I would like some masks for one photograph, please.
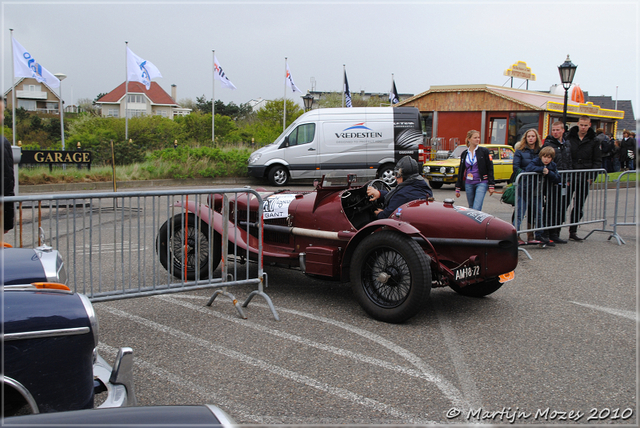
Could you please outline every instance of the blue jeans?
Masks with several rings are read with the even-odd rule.
[[[488,190],[488,184],[487,180],[482,182],[473,184],[465,184],[465,191],[469,207],[476,210],[481,211],[485,195]]]

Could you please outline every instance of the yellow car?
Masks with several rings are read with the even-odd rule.
[[[460,145],[451,152],[446,159],[429,161],[425,162],[423,166],[423,176],[429,181],[430,185],[433,189],[437,189],[441,188],[443,184],[455,184],[457,180],[461,154],[467,149],[467,145]],[[490,152],[494,167],[494,178],[496,183],[508,181],[512,174],[514,151],[513,147],[508,145],[488,144],[482,144],[481,146],[487,148]],[[436,154],[442,156],[441,151]]]

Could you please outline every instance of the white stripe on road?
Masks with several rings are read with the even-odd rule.
[[[571,301],[572,303],[585,307],[597,310],[608,313],[614,315],[630,319],[634,321],[638,321],[637,312],[632,311],[617,309],[608,308],[600,306],[593,305]]]
[[[215,344],[182,331],[155,322],[105,305],[99,308],[116,316],[125,318],[166,334],[176,337],[181,340],[187,341],[220,354],[258,368],[327,393],[348,401],[379,411],[414,424],[435,424],[435,422],[417,418],[378,401],[352,392],[345,389],[331,386],[314,379],[235,351]]]
[[[135,355],[134,362],[135,365],[154,374],[160,378],[162,382],[170,382],[177,385],[182,388],[186,387],[206,400],[204,404],[212,404],[221,407],[234,417],[238,416],[247,421],[254,421],[264,424],[275,424],[282,423],[282,420],[271,417],[265,417],[254,414],[241,404],[227,400],[223,397],[184,378],[161,368],[153,364],[143,360],[139,357]],[[112,360],[116,357],[118,349],[102,343],[98,344],[98,350],[103,357],[107,354]],[[197,403],[189,403],[193,406]]]
[[[161,300],[186,307],[192,310],[213,316],[282,338],[341,356],[377,366],[434,383],[451,402],[453,406],[464,407],[469,404],[464,400],[461,392],[447,381],[436,374],[433,374],[434,370],[422,361],[418,356],[375,334],[348,324],[295,310],[278,307],[279,312],[291,313],[300,316],[331,324],[350,331],[382,345],[407,359],[421,370],[415,370],[343,349],[311,341],[302,337],[263,326],[253,322],[224,314],[182,301],[182,297],[203,299],[201,296],[181,296],[177,298],[166,295],[154,296]],[[268,308],[267,305],[256,303],[251,305]]]

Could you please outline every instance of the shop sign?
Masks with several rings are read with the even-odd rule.
[[[504,75],[523,79],[535,81],[537,76],[531,72],[531,68],[527,67],[526,62],[520,61],[514,64],[504,72]]]

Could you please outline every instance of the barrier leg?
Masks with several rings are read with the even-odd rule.
[[[236,308],[239,314],[242,319],[247,319],[247,317],[242,309],[239,302],[232,293],[228,292],[227,287],[223,287],[222,289],[215,290],[212,296],[207,303],[206,306],[210,306],[218,295],[222,295],[226,297],[230,298],[233,304]]]
[[[267,294],[263,290],[263,283],[267,283],[267,275],[265,272],[263,275],[263,281],[260,282],[259,289],[251,292],[245,301],[242,306],[247,307],[249,303],[253,298],[253,297],[257,295],[263,297],[267,303],[276,321],[280,321],[278,314],[271,300]]]

